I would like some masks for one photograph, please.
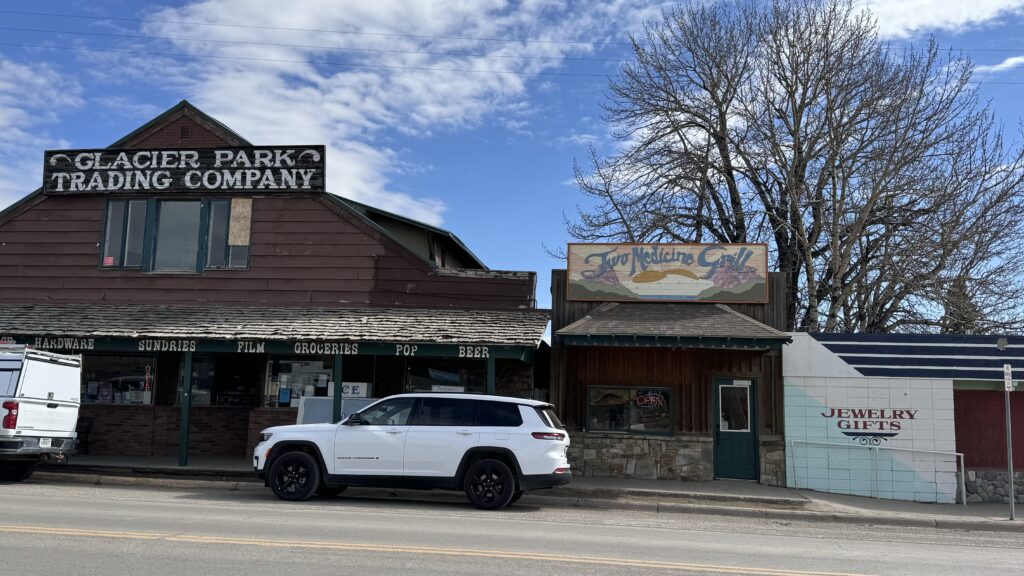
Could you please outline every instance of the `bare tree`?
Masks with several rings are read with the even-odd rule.
[[[1024,204],[1019,197],[1024,170],[1024,149],[1006,144],[989,108],[978,101],[970,60],[940,52],[933,42],[919,49],[896,50],[881,42],[871,13],[855,10],[848,0],[777,0],[771,4],[740,0],[733,2],[689,2],[647,26],[644,37],[631,39],[635,58],[611,84],[604,118],[615,127],[620,151],[604,158],[592,153],[588,168],[575,167],[580,190],[597,202],[567,224],[571,236],[581,240],[769,242],[775,267],[787,276],[786,306],[789,329],[881,331],[894,330],[1020,330],[1024,325],[1022,286],[1013,267],[1024,253]]]

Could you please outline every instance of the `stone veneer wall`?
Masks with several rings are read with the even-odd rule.
[[[967,503],[1009,503],[1008,471],[1002,471],[986,470],[972,470],[968,469],[965,474],[967,498]],[[1014,479],[1014,490],[1016,503],[1024,504],[1024,472],[1015,470]]]
[[[762,438],[759,447],[759,459],[761,474],[760,484],[773,486],[786,486],[786,464],[785,443],[782,438]]]
[[[568,456],[574,474],[583,476],[656,479],[693,480],[711,480],[713,473],[713,444],[710,437],[689,437],[645,436],[590,432],[570,432],[571,443]]]

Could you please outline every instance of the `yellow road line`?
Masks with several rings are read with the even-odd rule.
[[[866,576],[860,574],[716,565],[633,559],[580,556],[541,553],[452,548],[346,543],[326,541],[311,541],[277,540],[164,533],[74,529],[16,525],[0,525],[0,533],[17,533],[61,536],[113,538],[228,545],[253,546],[272,548],[299,548],[344,551],[437,555],[542,561],[566,563],[666,569],[759,576]]]

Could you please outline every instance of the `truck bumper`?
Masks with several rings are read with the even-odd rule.
[[[60,457],[74,452],[75,438],[51,438],[51,445],[47,447],[40,447],[39,437],[6,437],[0,439],[0,458],[49,456]]]

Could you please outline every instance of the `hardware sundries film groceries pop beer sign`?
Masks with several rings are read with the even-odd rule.
[[[266,147],[134,149],[54,150],[45,152],[43,192],[49,194],[189,192],[225,191],[230,192],[325,192],[325,146],[271,146]]]

